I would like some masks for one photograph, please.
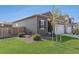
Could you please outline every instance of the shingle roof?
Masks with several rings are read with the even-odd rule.
[[[27,17],[24,18],[13,22],[14,23],[26,20],[33,17],[38,16],[48,17],[48,16],[50,12],[45,12],[47,13],[38,14]]]

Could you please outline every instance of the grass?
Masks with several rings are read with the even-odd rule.
[[[0,54],[78,54],[79,52],[79,39],[72,38],[68,37],[62,37],[63,43],[57,42],[51,40],[45,41],[33,42],[35,43],[28,44],[20,40],[18,40],[15,38],[9,38],[4,40],[0,40]]]

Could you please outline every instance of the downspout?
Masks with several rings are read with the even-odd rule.
[[[73,34],[73,24],[71,24],[72,29],[72,33],[70,34]]]
[[[36,34],[38,34],[38,19],[36,15],[36,23],[37,21],[36,26]]]
[[[66,24],[64,24],[64,34],[66,34]]]

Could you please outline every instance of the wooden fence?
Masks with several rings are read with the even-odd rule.
[[[25,28],[21,27],[0,27],[0,38],[11,37],[13,36],[17,36],[18,32],[19,33],[25,32]]]

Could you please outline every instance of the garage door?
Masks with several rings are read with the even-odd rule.
[[[64,34],[64,25],[56,25],[55,28],[55,34]]]
[[[72,32],[72,28],[70,27],[66,27],[66,31],[68,34]]]

